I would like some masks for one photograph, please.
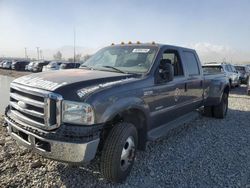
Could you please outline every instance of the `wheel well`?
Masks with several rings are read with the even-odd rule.
[[[136,127],[138,135],[138,149],[141,150],[145,150],[146,146],[147,138],[147,121],[144,112],[138,109],[129,109],[119,113],[116,115],[109,121],[105,125],[101,135],[101,141],[102,139],[105,143],[105,140],[113,126],[120,122],[127,122],[132,124]]]

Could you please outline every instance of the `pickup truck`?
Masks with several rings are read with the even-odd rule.
[[[169,131],[179,125],[178,120],[185,121],[187,114],[199,108],[203,108],[205,115],[217,118],[223,118],[227,115],[229,88],[229,83],[223,74],[215,74],[203,75],[202,67],[195,50],[175,46],[152,43],[147,43],[110,45],[100,50],[77,69],[45,72],[33,74],[18,78],[11,83],[10,90],[10,102],[5,114],[5,120],[8,132],[15,140],[25,147],[29,148],[45,157],[64,162],[78,164],[89,162],[97,156],[100,157],[100,171],[105,178],[114,182],[123,182],[129,174],[133,165],[137,150],[145,150],[147,141],[154,140],[162,137]]]

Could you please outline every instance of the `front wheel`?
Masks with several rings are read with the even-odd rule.
[[[220,102],[217,106],[214,106],[213,111],[213,113],[214,117],[218,118],[222,118],[221,119],[225,117],[227,113],[228,109],[228,95],[227,93],[223,93],[222,98]]]
[[[138,141],[137,131],[134,125],[129,123],[120,123],[114,126],[111,130],[104,144],[101,157],[100,169],[103,176],[107,179],[114,182],[121,182],[125,180],[129,174],[133,165],[136,153]]]

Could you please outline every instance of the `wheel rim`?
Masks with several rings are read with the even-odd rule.
[[[128,137],[123,147],[121,157],[120,164],[121,168],[123,171],[127,169],[130,165],[134,158],[135,154],[135,145],[134,140],[132,136]]]

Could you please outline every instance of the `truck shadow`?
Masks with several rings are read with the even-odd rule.
[[[240,87],[237,87],[230,90],[230,94],[235,95],[247,95],[247,85],[242,85],[244,84],[240,85]]]

